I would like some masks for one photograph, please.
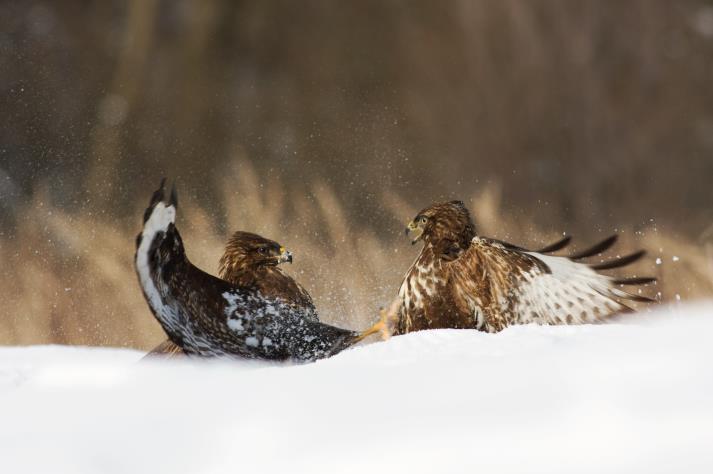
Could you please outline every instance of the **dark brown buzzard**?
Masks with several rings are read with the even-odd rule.
[[[406,275],[398,294],[396,334],[435,328],[472,328],[493,333],[513,324],[572,324],[596,322],[629,309],[623,300],[652,301],[648,298],[623,292],[622,285],[651,283],[654,278],[635,278],[621,279],[602,274],[597,271],[624,266],[644,256],[643,251],[602,263],[588,264],[577,261],[602,253],[614,244],[616,236],[611,237],[590,249],[568,257],[546,255],[567,245],[568,238],[539,251],[531,251],[500,241],[478,236],[468,210],[460,200],[431,205],[418,213],[406,230],[414,244],[422,240],[423,248]]]
[[[253,233],[237,231],[231,237],[219,262],[219,277],[239,287],[253,288],[265,296],[281,300],[302,309],[306,318],[313,321],[318,321],[316,309],[308,292],[298,283],[277,266],[282,263],[292,262],[292,253],[276,242]],[[148,355],[168,357],[183,355],[182,349],[168,339],[151,351]]]
[[[187,258],[182,240],[175,223],[177,204],[175,189],[166,201],[163,183],[153,195],[144,215],[143,229],[137,237],[135,263],[138,279],[146,300],[152,312],[172,342],[181,348],[187,355],[208,357],[217,356],[284,361],[289,360],[301,362],[312,361],[333,355],[355,344],[370,335],[385,330],[384,317],[372,327],[362,332],[347,330],[311,320],[304,309],[277,298],[264,295],[257,288],[238,286],[204,272],[193,265]]]

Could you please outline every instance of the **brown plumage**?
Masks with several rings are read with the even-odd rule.
[[[292,263],[292,254],[286,250],[278,243],[253,233],[236,231],[227,243],[224,253],[219,262],[219,277],[237,286],[257,288],[263,295],[279,299],[303,309],[309,319],[317,321],[318,317],[312,299],[306,289],[279,268],[278,264],[286,262]]]
[[[406,275],[399,291],[396,330],[397,335],[430,328],[473,328],[490,332],[498,331],[512,324],[534,323],[547,324],[574,324],[600,321],[613,314],[630,310],[621,300],[652,301],[648,298],[623,292],[618,286],[625,284],[643,284],[653,282],[653,278],[616,279],[596,271],[627,265],[644,255],[640,252],[603,263],[590,265],[576,261],[602,253],[614,244],[616,237],[612,237],[589,249],[569,257],[546,255],[563,248],[570,242],[568,237],[537,251],[531,251],[504,242],[478,236],[467,208],[459,200],[432,205],[422,210],[407,227],[406,234],[412,236],[412,244],[423,241],[423,248]]]
[[[174,189],[166,200],[165,179],[154,193],[144,214],[143,227],[136,240],[135,267],[140,287],[151,312],[171,340],[190,356],[305,362],[313,361],[333,355],[361,341],[368,336],[385,330],[385,313],[376,324],[361,332],[348,330],[311,320],[302,308],[278,298],[263,295],[255,286],[238,286],[204,272],[189,261],[176,223],[177,197]]]
[[[309,293],[291,277],[281,270],[278,265],[285,262],[292,262],[292,254],[278,243],[256,234],[242,231],[237,231],[231,236],[219,261],[219,277],[238,287],[255,289],[263,296],[280,300],[301,310],[305,319],[312,321],[318,321],[317,313]],[[184,355],[183,351],[170,340],[166,340],[149,352],[148,356],[174,357]]]

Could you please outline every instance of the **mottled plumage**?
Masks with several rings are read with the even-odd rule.
[[[615,243],[616,237],[609,238],[591,249],[569,257],[546,255],[567,246],[568,237],[539,251],[530,251],[504,242],[477,236],[469,212],[460,200],[433,205],[421,211],[408,226],[407,233],[413,235],[412,244],[423,240],[423,248],[406,275],[399,291],[397,334],[432,328],[473,328],[494,333],[510,325],[530,323],[549,324],[571,324],[597,322],[617,313],[630,310],[621,300],[651,301],[645,297],[630,294],[620,289],[622,284],[642,284],[652,282],[653,278],[618,279],[596,271],[623,266],[641,257],[643,251],[604,263],[590,265],[576,261],[603,252]]]
[[[305,318],[312,321],[318,321],[316,309],[308,292],[292,278],[281,270],[278,265],[285,262],[292,262],[292,254],[278,243],[253,233],[237,231],[231,237],[219,262],[219,277],[238,287],[254,289],[264,296],[277,299],[302,310]],[[148,355],[153,356],[173,357],[183,355],[183,351],[168,339],[151,351]]]
[[[163,182],[161,188],[155,192],[145,213],[143,231],[138,235],[135,263],[140,285],[151,310],[171,341],[189,355],[204,356],[223,356],[254,359],[310,361],[332,355],[383,329],[383,319],[366,331],[359,333],[310,320],[302,309],[278,299],[266,296],[254,287],[240,287],[206,273],[194,266],[187,258],[181,237],[175,225],[177,201],[173,191],[168,202],[164,201]]]
[[[317,312],[311,297],[304,287],[291,277],[285,273],[277,265],[284,262],[292,263],[292,254],[286,250],[278,243],[249,232],[237,231],[232,236],[228,242],[224,253],[219,262],[219,277],[237,286],[244,287],[253,287],[266,296],[277,298],[302,309],[307,318],[314,321],[318,320]]]

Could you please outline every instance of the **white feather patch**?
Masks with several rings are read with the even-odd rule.
[[[143,229],[141,242],[136,254],[136,264],[137,270],[142,287],[149,303],[156,313],[162,313],[164,317],[170,318],[175,316],[175,314],[167,314],[171,311],[161,311],[165,309],[161,299],[160,292],[156,287],[151,277],[149,263],[149,251],[153,240],[158,233],[167,231],[169,225],[175,222],[176,210],[173,205],[166,206],[163,202],[159,202],[154,208],[149,218],[144,225]]]
[[[610,277],[598,273],[585,264],[575,262],[564,257],[550,256],[532,252],[526,253],[541,261],[550,268],[551,273],[545,273],[536,268],[522,275],[523,282],[518,289],[518,303],[516,311],[523,323],[534,322],[556,324],[570,324],[594,322],[623,309],[622,305],[612,298],[617,294]]]

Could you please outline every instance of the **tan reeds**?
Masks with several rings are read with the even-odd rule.
[[[255,231],[282,243],[295,254],[295,263],[285,268],[309,289],[324,321],[352,328],[363,328],[377,319],[379,307],[388,307],[396,293],[402,277],[418,251],[400,235],[403,225],[418,209],[386,189],[381,200],[393,217],[392,229],[359,228],[349,221],[338,194],[324,182],[311,183],[306,192],[287,196],[278,182],[263,178],[246,162],[237,162],[218,184],[224,197],[221,211],[201,208],[189,199],[189,190],[179,188],[180,207],[178,223],[190,258],[200,267],[214,274],[228,234],[239,229]],[[15,238],[0,237],[2,304],[0,308],[0,344],[56,343],[125,346],[148,348],[163,339],[162,331],[149,312],[141,294],[133,269],[134,238],[139,228],[141,214],[150,189],[137,198],[135,216],[119,222],[106,213],[68,213],[54,207],[43,192],[23,209]],[[654,225],[642,230],[624,229],[616,251],[624,253],[644,246],[651,256],[626,273],[659,276],[661,283],[644,291],[651,296],[659,292],[665,301],[713,295],[711,266],[703,246],[657,230]],[[517,244],[534,247],[557,239],[567,226],[546,233],[533,222],[514,218],[500,203],[499,187],[493,184],[465,201],[473,212],[482,234],[508,239]],[[577,235],[575,242],[587,246],[603,235]]]

